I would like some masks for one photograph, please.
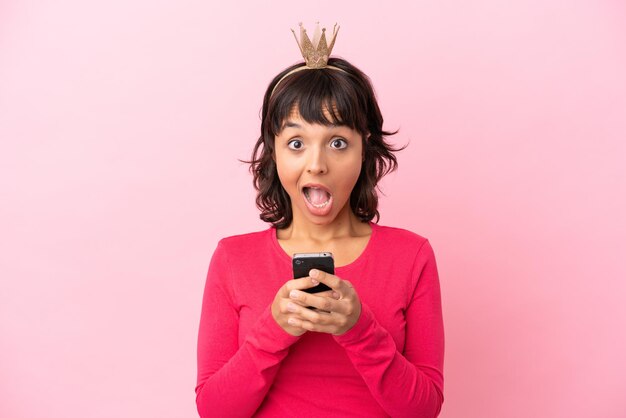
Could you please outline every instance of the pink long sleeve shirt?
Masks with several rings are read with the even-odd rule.
[[[433,250],[427,239],[404,229],[383,226],[370,222],[372,234],[366,248],[353,263],[335,268],[335,275],[352,283],[361,301],[362,311],[356,325],[340,336],[309,331],[299,337],[288,334],[274,321],[270,308],[278,289],[293,277],[291,258],[278,244],[275,228],[221,239],[210,262],[203,299],[198,342],[198,370],[195,402],[201,417],[430,417],[437,417],[443,402],[444,334],[439,279]]]

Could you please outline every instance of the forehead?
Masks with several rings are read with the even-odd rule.
[[[315,124],[318,122],[313,122],[309,123],[303,118],[299,111],[299,106],[296,104],[294,104],[286,118],[282,122],[281,127],[281,131],[285,128],[293,127],[294,123],[302,126],[302,124]],[[333,104],[332,108],[333,112],[329,111],[326,106],[322,106],[321,111],[322,114],[326,120],[328,126],[332,127],[345,126],[342,121],[339,115],[337,107]]]

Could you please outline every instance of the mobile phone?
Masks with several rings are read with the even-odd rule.
[[[332,253],[328,252],[322,252],[318,253],[298,253],[294,254],[292,259],[294,279],[305,277],[309,275],[309,271],[314,268],[330,274],[334,274],[334,261]],[[304,292],[311,293],[316,293],[332,289],[323,283],[319,283],[317,286],[303,290]]]

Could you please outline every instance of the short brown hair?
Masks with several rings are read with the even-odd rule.
[[[290,198],[280,182],[273,157],[275,136],[281,132],[285,121],[294,109],[298,110],[302,119],[309,123],[317,123],[327,126],[333,124],[350,127],[362,135],[363,141],[364,159],[359,177],[350,196],[350,206],[356,216],[364,223],[375,218],[379,221],[377,185],[382,177],[397,168],[397,160],[393,153],[407,147],[395,149],[385,142],[384,136],[394,135],[399,131],[387,132],[382,130],[383,120],[369,76],[342,58],[330,58],[328,64],[345,71],[328,68],[294,72],[280,82],[272,95],[273,88],[283,75],[295,68],[302,66],[303,62],[287,68],[275,77],[269,85],[264,96],[262,111],[261,134],[254,147],[251,161],[240,161],[250,164],[249,170],[253,175],[253,184],[257,191],[256,204],[261,211],[260,218],[279,229],[290,226],[293,216]],[[324,110],[328,112],[332,120],[328,120]]]

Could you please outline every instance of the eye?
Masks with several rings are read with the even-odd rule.
[[[339,138],[335,139],[331,142],[331,147],[333,147],[335,149],[343,149],[347,148],[348,144],[346,143],[348,142],[343,139]]]
[[[290,149],[297,150],[301,149],[303,146],[302,141],[298,140],[290,140],[287,145]]]

